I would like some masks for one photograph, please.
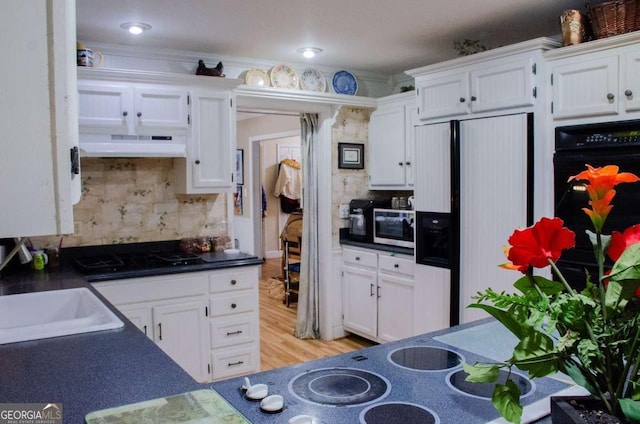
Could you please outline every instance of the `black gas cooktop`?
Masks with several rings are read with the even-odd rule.
[[[199,254],[176,251],[159,251],[155,252],[126,252],[119,253],[94,255],[74,258],[74,268],[79,272],[83,274],[102,274],[112,272],[134,271],[194,264],[203,263]]]

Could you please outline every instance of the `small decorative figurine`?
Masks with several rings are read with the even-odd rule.
[[[226,77],[223,73],[224,69],[222,62],[220,61],[215,68],[208,68],[205,64],[203,60],[199,60],[196,75],[205,75],[209,76]]]

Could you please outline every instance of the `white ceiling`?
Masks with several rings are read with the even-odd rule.
[[[585,0],[280,0],[77,0],[77,37],[79,41],[171,49],[293,63],[307,62],[295,50],[306,45],[320,47],[325,51],[307,63],[356,71],[370,71],[389,75],[456,57],[453,40],[472,39],[492,48],[542,36],[556,36],[560,33],[559,14],[569,8],[583,9]],[[142,21],[153,26],[150,31],[135,37],[119,27],[127,21]]]

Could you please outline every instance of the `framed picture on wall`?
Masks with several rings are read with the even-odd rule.
[[[236,184],[243,185],[244,183],[244,150],[242,149],[237,149],[236,154],[236,176],[235,174],[236,179],[235,180]]]
[[[338,143],[338,168],[343,169],[364,169],[364,144],[352,143]]]
[[[243,189],[242,185],[237,185],[237,190],[234,194],[234,215],[243,215],[243,196],[242,189]]]

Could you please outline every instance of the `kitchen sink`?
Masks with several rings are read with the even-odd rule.
[[[100,299],[87,288],[67,289],[0,296],[0,344],[3,344],[99,331],[123,327],[123,323]]]

